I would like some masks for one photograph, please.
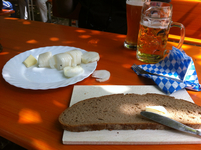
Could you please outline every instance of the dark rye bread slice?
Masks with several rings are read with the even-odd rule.
[[[66,109],[59,117],[59,121],[64,129],[70,131],[77,132],[86,131],[101,130],[105,129],[110,130],[125,130],[148,129],[166,129],[167,127],[149,120],[141,116],[140,112],[145,110],[147,106],[164,106],[169,113],[169,117],[180,122],[197,129],[201,128],[201,107],[193,103],[184,100],[176,99],[172,97],[164,95],[154,94],[147,94],[143,95],[133,94],[113,94],[115,95],[110,95],[99,97],[92,98],[81,101]]]

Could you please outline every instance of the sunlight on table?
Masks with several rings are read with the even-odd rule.
[[[63,104],[55,100],[53,100],[53,104],[57,106],[57,107],[66,108],[66,105]]]
[[[21,109],[19,113],[19,118],[18,123],[23,124],[37,123],[41,123],[42,121],[40,114],[36,111],[30,109],[24,108],[25,109]]]
[[[29,40],[25,43],[34,44],[38,43],[38,41],[37,41],[33,39],[34,40]]]
[[[23,24],[28,25],[32,23],[29,21],[23,21]]]
[[[180,1],[184,1],[195,2],[201,2],[201,0],[182,0]]]
[[[83,33],[87,31],[84,30],[78,29],[80,30],[76,30],[76,32]]]
[[[92,44],[96,44],[101,40],[98,39],[93,39],[88,42],[88,43]]]
[[[18,18],[7,17],[3,19],[12,20],[18,20]]]
[[[185,37],[185,42],[190,42],[197,43],[201,44],[201,39],[197,39],[193,38]],[[176,39],[176,40],[180,40],[180,36],[169,34],[169,38]]]
[[[92,29],[91,33],[96,35],[101,33],[101,31],[93,30]]]
[[[36,148],[45,149],[46,149],[50,146],[48,144],[41,140],[35,139],[31,139],[33,144]]]
[[[1,52],[0,55],[5,55],[9,54],[9,52]]]
[[[51,41],[59,41],[59,38],[55,37],[51,37],[50,40]]]
[[[81,35],[78,37],[85,39],[92,37],[89,35]]]

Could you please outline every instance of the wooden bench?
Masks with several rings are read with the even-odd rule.
[[[178,22],[182,23],[185,27],[186,36],[185,41],[189,42],[188,41],[188,39],[193,43],[197,43],[201,44],[201,41],[197,41],[197,42],[193,39],[201,39],[201,1],[197,0],[171,0],[171,4],[173,5],[173,14],[172,19],[174,22]],[[170,34],[173,34],[180,35],[179,29],[175,28],[173,28],[170,30]]]

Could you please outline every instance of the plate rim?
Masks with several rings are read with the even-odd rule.
[[[77,47],[67,46],[46,46],[44,47],[35,48],[28,50],[27,50],[17,55],[16,55],[9,59],[3,67],[2,71],[2,75],[5,81],[11,85],[12,85],[19,88],[35,90],[40,90],[55,89],[59,88],[64,87],[75,84],[82,81],[88,77],[95,71],[97,66],[97,62],[90,63],[92,69],[90,69],[90,72],[81,77],[77,79],[73,78],[70,78],[72,81],[65,83],[59,83],[63,81],[64,80],[58,81],[53,83],[48,86],[42,86],[41,88],[39,84],[39,86],[33,85],[36,84],[38,85],[38,83],[34,82],[28,82],[31,84],[27,85],[15,83],[13,83],[12,79],[10,79],[5,75],[9,72],[6,71],[8,65],[11,65],[8,63],[10,63],[18,58],[24,56],[22,57],[27,57],[31,54],[33,54],[36,59],[36,54],[38,58],[39,53],[40,54],[45,52],[41,52],[38,50],[48,51],[48,49],[50,49],[49,51],[53,51],[51,50],[55,48],[65,49],[63,48],[68,49],[65,51],[69,51],[73,49],[77,49],[82,51],[83,52],[88,52],[85,50]],[[55,54],[62,53],[60,52],[56,53],[53,53],[53,55]],[[44,85],[49,83],[42,83]],[[54,84],[58,84],[59,85],[54,86]],[[59,51],[64,51],[62,50],[61,50]],[[24,60],[20,61],[23,62],[23,61]],[[13,76],[12,74],[11,78]],[[77,75],[76,77],[78,77]],[[14,76],[15,78],[15,75]]]

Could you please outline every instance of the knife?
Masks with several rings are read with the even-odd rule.
[[[179,122],[165,116],[157,114],[157,113],[150,112],[146,111],[142,111],[140,114],[145,117],[159,123],[172,128],[177,130],[193,134],[200,136],[201,136],[201,132],[195,129],[185,125]]]

